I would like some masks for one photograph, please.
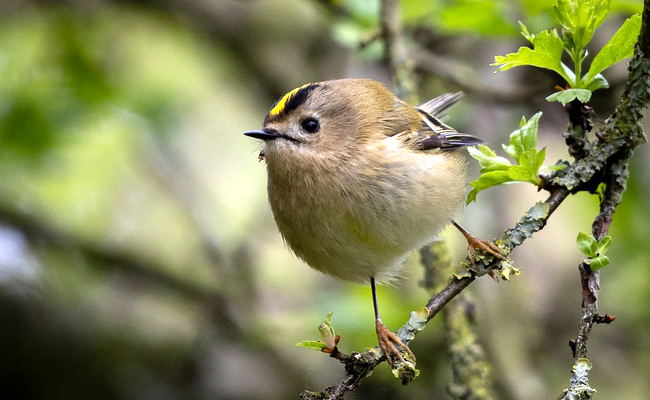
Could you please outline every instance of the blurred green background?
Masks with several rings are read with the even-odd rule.
[[[4,0],[0,5],[0,386],[4,399],[295,399],[303,389],[321,390],[341,378],[343,366],[325,355],[293,346],[298,341],[318,338],[317,327],[330,310],[343,352],[359,351],[376,344],[370,288],[321,276],[290,254],[275,227],[266,198],[265,166],[256,159],[261,145],[241,132],[259,128],[271,103],[288,90],[307,82],[346,77],[368,77],[391,83],[381,59],[383,45],[376,37],[380,2],[368,0],[262,0],[36,1]],[[451,111],[448,122],[459,130],[481,136],[498,149],[522,117],[543,110],[539,143],[548,147],[548,163],[568,156],[561,135],[568,121],[562,106],[544,101],[558,82],[552,74],[525,68],[494,75],[493,56],[513,52],[525,42],[518,34],[517,20],[524,21],[532,32],[554,27],[551,1],[414,0],[401,2],[407,42],[416,58],[421,100],[463,89],[466,99]],[[583,194],[569,198],[551,219],[547,227],[511,255],[522,274],[505,283],[481,278],[468,292],[476,304],[477,329],[488,356],[499,399],[557,399],[568,382],[573,361],[567,342],[575,336],[580,316],[581,292],[577,267],[582,257],[574,243],[578,231],[588,231],[598,208],[597,197]],[[630,184],[612,225],[611,265],[601,271],[600,311],[618,316],[613,325],[595,327],[589,342],[592,384],[600,398],[643,399],[650,390],[650,309],[649,226],[650,148],[642,145],[632,159]],[[443,398],[452,373],[440,321],[435,318],[412,345],[422,372],[418,380],[403,388],[384,363],[349,398],[421,399]],[[457,219],[478,237],[497,237],[545,194],[524,185],[510,185],[483,192]],[[423,274],[414,254],[397,285],[380,288],[380,305],[386,326],[395,329],[429,298],[419,284]],[[613,88],[595,92],[592,105],[603,120],[616,105],[626,78],[626,61],[604,72]],[[613,2],[611,17],[595,35],[595,50],[606,42],[628,14],[641,11],[641,1]],[[458,262],[465,256],[463,237],[452,231],[443,234]],[[472,178],[479,176],[472,162]]]

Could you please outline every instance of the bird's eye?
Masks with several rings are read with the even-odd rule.
[[[318,131],[320,127],[319,123],[316,119],[312,118],[308,118],[304,120],[303,120],[301,124],[302,129],[306,132],[309,133],[314,133]]]

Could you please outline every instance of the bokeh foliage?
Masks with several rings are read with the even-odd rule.
[[[180,2],[8,2],[0,5],[0,354],[0,385],[19,394],[21,399],[90,398],[122,399],[289,398],[308,386],[318,388],[335,382],[341,369],[332,359],[293,347],[295,342],[316,337],[318,325],[330,310],[344,352],[375,345],[369,288],[332,280],[313,272],[289,254],[275,229],[265,197],[264,168],[256,159],[258,145],[241,135],[244,130],[258,128],[270,104],[284,92],[305,82],[353,75],[388,80],[381,62],[382,44],[377,40],[379,3],[360,0],[249,2],[230,0],[211,2],[197,0]],[[549,398],[566,384],[570,353],[566,343],[576,331],[580,292],[575,267],[582,257],[574,245],[576,231],[586,231],[597,208],[596,198],[580,194],[562,208],[543,232],[513,256],[523,274],[509,283],[480,282],[475,290],[479,331],[495,369],[494,377],[502,398]],[[603,398],[642,398],[648,389],[650,337],[645,328],[650,321],[647,250],[650,246],[646,189],[650,184],[648,149],[641,148],[633,159],[630,186],[612,225],[611,265],[603,271],[602,309],[620,318],[593,335],[594,377]],[[530,72],[493,77],[492,57],[526,42],[518,34],[520,19],[534,32],[552,27],[552,3],[544,1],[402,1],[408,43],[472,70],[492,87],[521,87],[525,84],[544,85],[544,94],[555,85],[551,76]],[[549,163],[566,156],[561,136],[567,122],[561,106],[527,96],[502,105],[485,93],[468,91],[467,100],[451,113],[449,122],[463,131],[475,132],[495,143],[505,143],[521,116],[544,110],[539,136],[540,146],[547,146]],[[414,347],[423,376],[404,389],[383,367],[355,393],[355,398],[428,398],[444,395],[450,373],[439,321],[433,320]],[[525,188],[509,187],[494,189],[462,213],[461,221],[481,237],[496,236],[540,196]],[[390,328],[398,325],[428,297],[418,283],[422,276],[412,257],[398,286],[379,289],[383,318]],[[622,67],[606,74],[613,88],[593,95],[597,114],[604,118],[613,108],[626,73]],[[421,73],[422,99],[447,91],[464,90],[439,74]],[[640,1],[618,1],[611,6],[621,17],[612,19],[609,36],[595,37],[602,47],[623,17],[640,10]],[[460,238],[447,234],[458,260],[464,255]]]

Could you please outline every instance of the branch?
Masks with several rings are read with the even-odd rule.
[[[600,204],[600,211],[592,225],[592,235],[599,241],[607,235],[616,208],[621,202],[629,174],[628,163],[634,149],[647,140],[640,123],[644,110],[650,102],[650,34],[649,30],[650,18],[650,0],[645,0],[642,21],[642,26],[633,57],[628,67],[629,77],[619,105],[610,117],[602,134],[596,136],[602,138],[602,144],[594,147],[595,151],[606,150],[607,157],[602,181],[607,185]],[[588,264],[582,262],[579,266],[582,291],[582,314],[578,329],[577,338],[569,341],[575,360],[569,387],[566,391],[564,400],[590,399],[595,390],[588,385],[588,373],[592,366],[587,358],[587,340],[595,323],[610,323],[616,318],[605,315],[600,315],[597,301],[600,288],[599,281],[600,270],[592,271]]]
[[[382,0],[380,17],[382,38],[385,44],[385,61],[388,67],[390,76],[393,81],[397,95],[406,101],[413,104],[417,103],[417,90],[414,75],[414,66],[412,60],[408,58],[406,47],[403,37],[403,29],[400,16],[398,0]]]

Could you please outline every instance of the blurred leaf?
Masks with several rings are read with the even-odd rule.
[[[434,24],[438,24],[444,30],[451,32],[470,32],[485,35],[515,35],[516,29],[511,22],[506,19],[508,8],[502,3],[498,1],[488,0],[458,0],[447,4],[450,4],[442,9],[441,13],[436,15],[430,15]]]
[[[38,155],[49,148],[54,144],[57,132],[55,129],[51,116],[47,114],[47,110],[35,100],[18,98],[11,103],[4,115],[0,115],[0,144],[5,148],[25,155],[34,156]]]

